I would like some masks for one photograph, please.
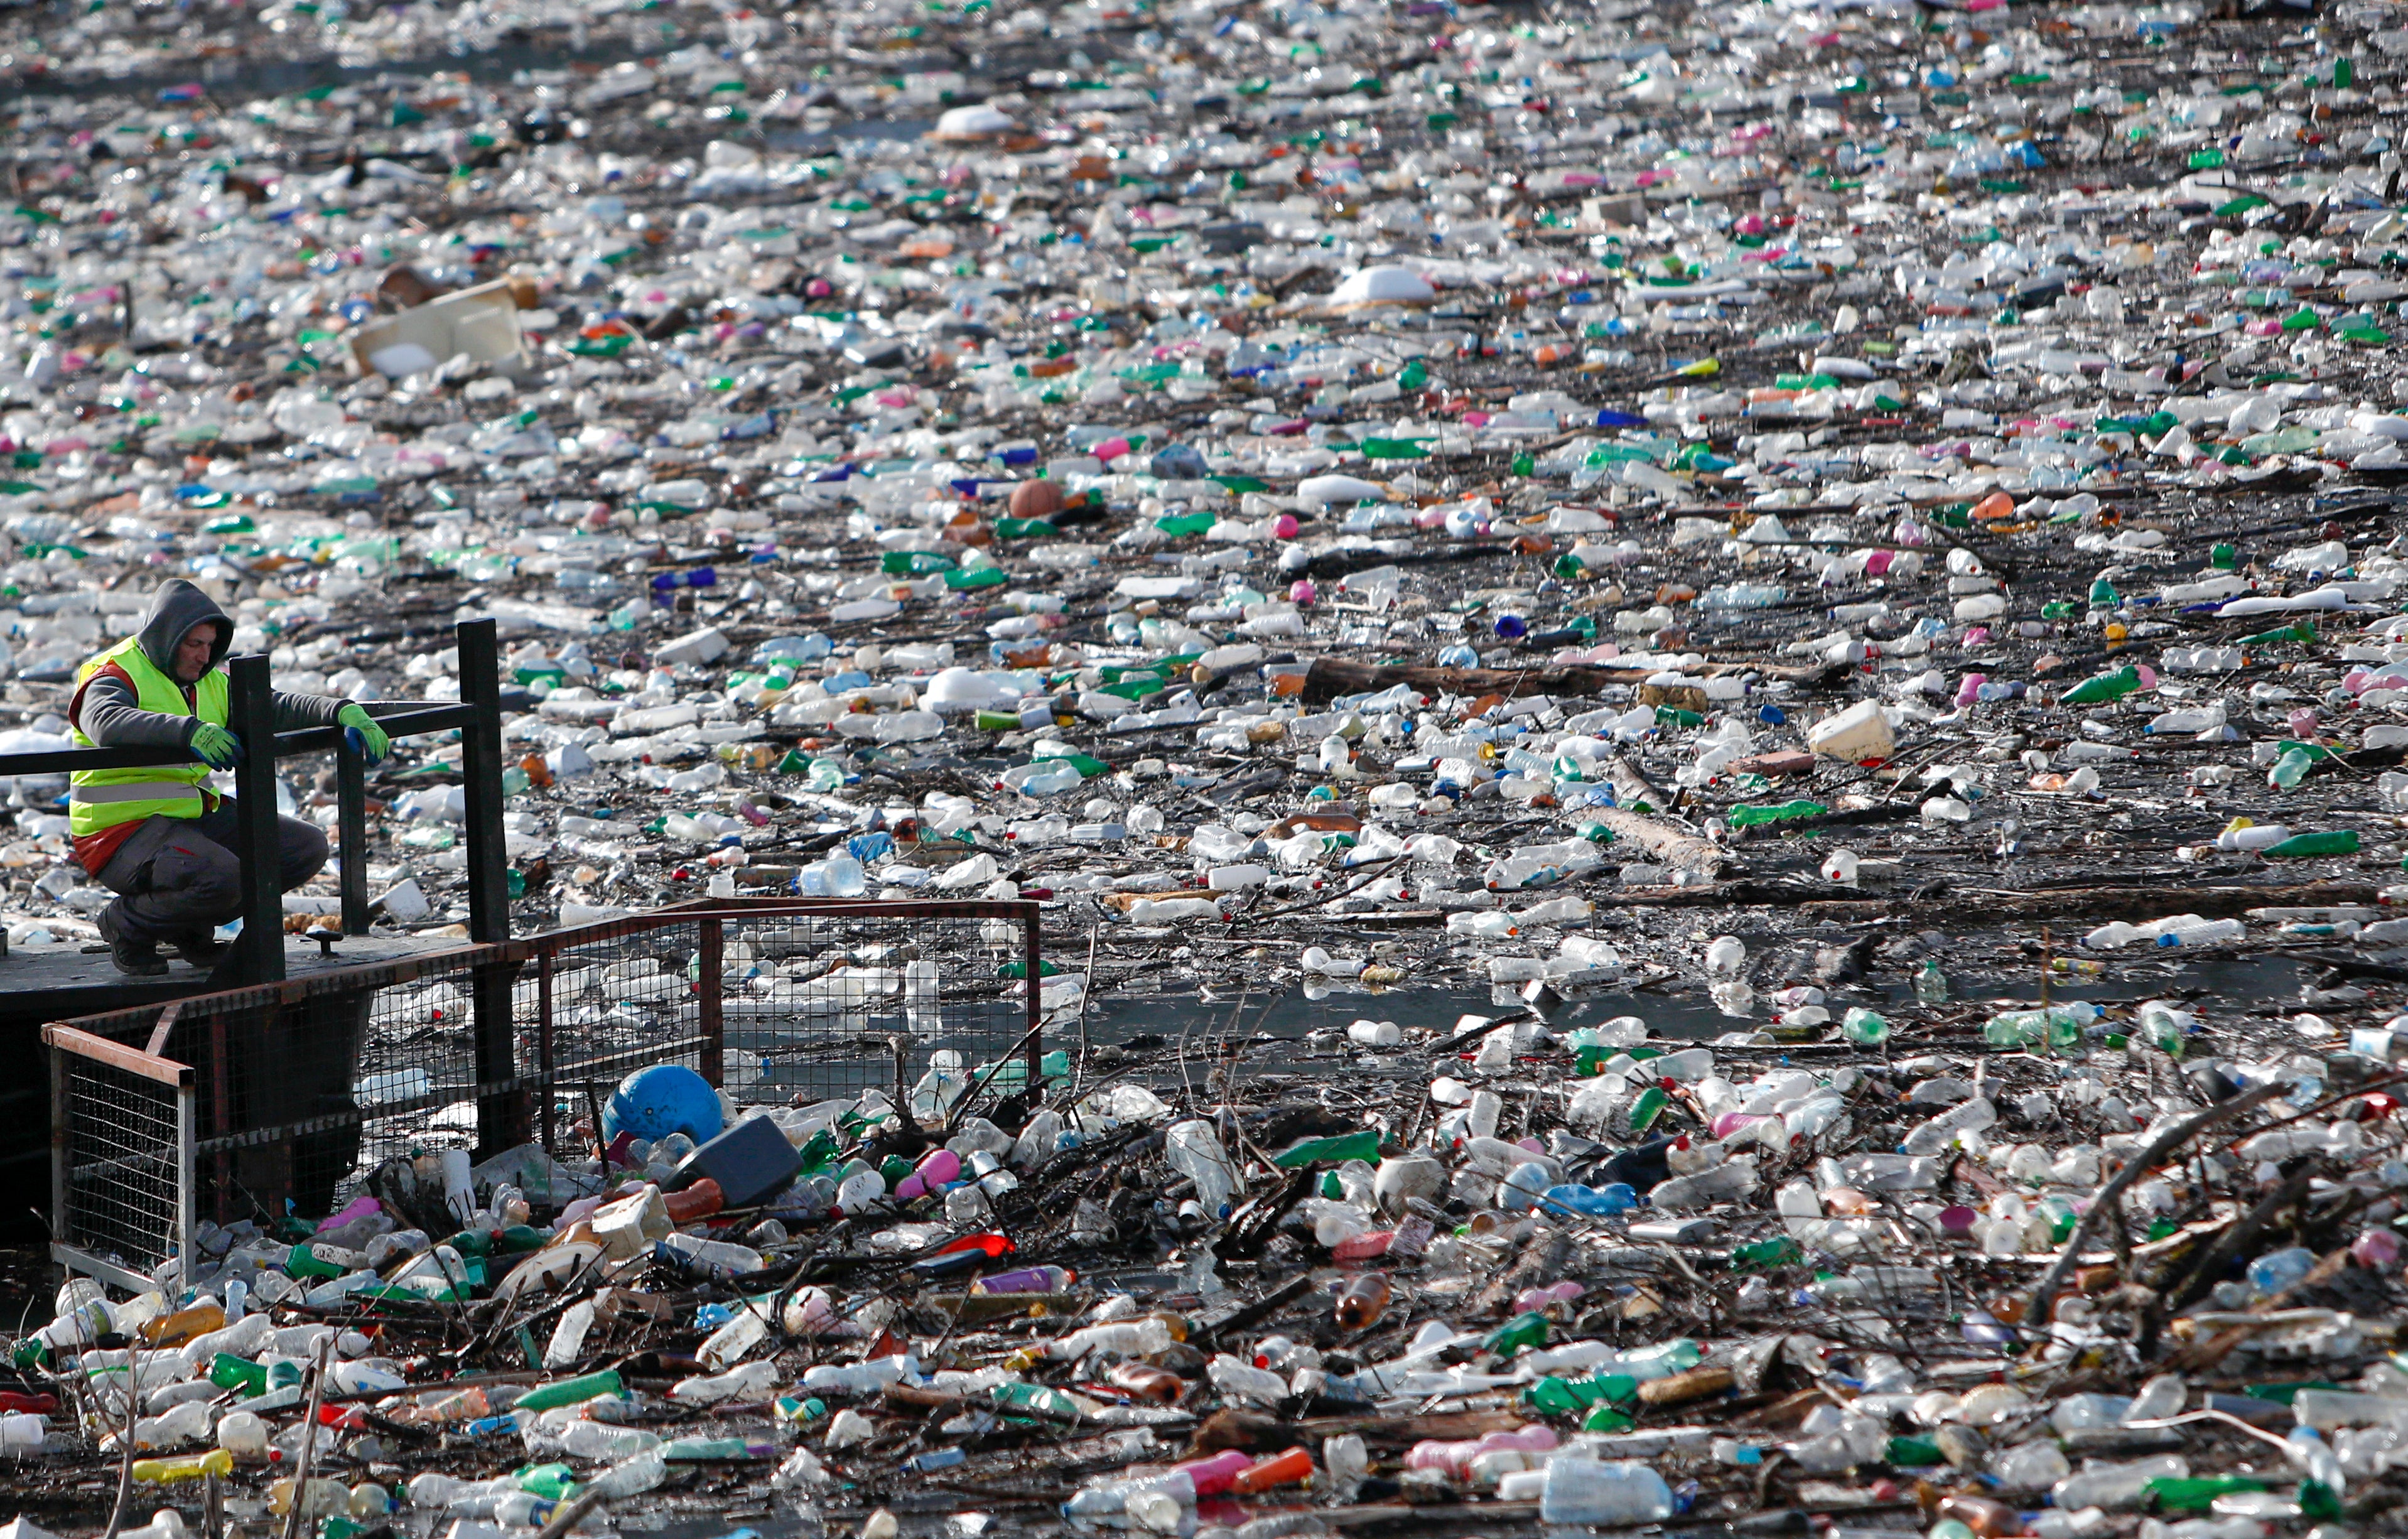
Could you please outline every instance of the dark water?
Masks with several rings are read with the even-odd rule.
[[[275,58],[251,53],[198,59],[179,54],[162,65],[113,77],[86,75],[65,78],[45,75],[23,79],[0,74],[0,90],[27,98],[122,96],[152,97],[161,90],[194,82],[244,97],[294,93],[318,88],[360,84],[382,76],[423,77],[439,73],[461,73],[480,82],[505,83],[522,70],[560,70],[579,63],[606,66],[660,52],[679,45],[649,38],[641,49],[629,37],[594,38],[581,48],[533,40],[510,41],[484,50],[430,53],[349,67],[331,55]]]
[[[933,117],[889,120],[863,120],[836,125],[828,130],[808,131],[789,124],[764,126],[761,137],[770,149],[785,151],[809,151],[824,149],[839,140],[916,141],[934,126],[937,120]]]
[[[1450,1035],[1467,1014],[1499,1018],[1522,1014],[1521,985],[1369,989],[1351,985],[1309,989],[1287,984],[1275,991],[1107,995],[1090,1002],[1084,1022],[1087,1043],[1098,1045],[1159,1035],[1174,1049],[1183,1037],[1198,1054],[1211,1042],[1270,1038],[1296,1047],[1269,1054],[1272,1061],[1302,1052],[1307,1033],[1324,1028],[1340,1031],[1360,1017]],[[2215,1014],[2297,1004],[2301,981],[2316,969],[2286,957],[2200,954],[2172,961],[2167,953],[2131,949],[2101,955],[2105,971],[2098,975],[2054,973],[2046,985],[2050,1000],[2128,1003],[2154,998],[2201,998]],[[1674,982],[1677,992],[1644,990],[1599,995],[1555,1011],[1550,1028],[1562,1032],[1623,1015],[1639,1015],[1658,1039],[1700,1042],[1769,1025],[1771,1011],[1762,1006],[1745,1020],[1721,1014],[1699,989]],[[2037,963],[2019,971],[1973,967],[1950,976],[1956,1005],[1994,1001],[2004,1006],[2038,1001],[2042,987]],[[1835,1015],[1852,1002],[1879,1010],[1914,1006],[1913,981],[1901,974],[1850,990],[1832,990],[1828,1003]],[[1056,1035],[1048,1045],[1071,1045]]]
[[[1269,1037],[1299,1041],[1313,1029],[1343,1029],[1355,1019],[1394,1022],[1409,1031],[1417,1028],[1448,1034],[1467,1014],[1498,1018],[1524,1013],[1519,985],[1369,989],[1349,985],[1309,990],[1294,985],[1254,994],[1107,996],[1090,1003],[1085,1022],[1091,1043],[1114,1043],[1150,1033],[1176,1042],[1185,1033],[1197,1044],[1221,1037]],[[1555,1014],[1555,1026],[1567,1029],[1627,1014],[1640,1015],[1659,1036],[1703,1041],[1728,1031],[1749,1028],[1751,1023],[1723,1015],[1702,996],[1642,993],[1598,995]]]

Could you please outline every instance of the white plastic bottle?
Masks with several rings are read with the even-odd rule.
[[[2216,920],[2202,920],[2186,924],[2170,925],[2159,933],[2156,943],[2160,947],[2206,945],[2242,939],[2247,933],[2244,922],[2237,917]]]
[[[595,1320],[595,1311],[592,1301],[579,1301],[564,1311],[543,1352],[543,1366],[547,1369],[561,1369],[575,1363],[582,1354],[585,1340]]]
[[[765,1399],[778,1383],[781,1376],[773,1362],[746,1363],[721,1374],[688,1378],[672,1385],[668,1397],[683,1403],[707,1404]]]
[[[216,1429],[218,1446],[239,1460],[265,1458],[268,1450],[269,1435],[266,1423],[259,1417],[250,1412],[237,1410],[230,1412],[221,1418]]]
[[[1919,1125],[1909,1132],[1901,1146],[1902,1153],[1912,1156],[1934,1154],[1948,1146],[1959,1134],[1985,1130],[1997,1123],[1998,1114],[1995,1105],[1985,1098],[1975,1097]]]

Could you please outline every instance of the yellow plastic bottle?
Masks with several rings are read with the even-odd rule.
[[[135,1460],[131,1474],[136,1482],[170,1483],[201,1478],[209,1474],[224,1477],[232,1474],[233,1456],[224,1449],[214,1449],[207,1452],[160,1459]]]

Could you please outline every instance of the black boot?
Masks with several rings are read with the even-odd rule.
[[[179,958],[190,966],[204,971],[213,970],[231,948],[226,944],[217,941],[212,930],[197,929],[180,933],[171,938],[169,943]]]
[[[132,940],[122,933],[112,906],[101,913],[97,924],[101,935],[109,945],[111,961],[120,972],[137,977],[163,976],[168,971],[168,963],[157,954],[155,942]]]

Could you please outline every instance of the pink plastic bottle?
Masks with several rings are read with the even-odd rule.
[[[1203,1460],[1177,1466],[1172,1473],[1185,1475],[1198,1497],[1215,1495],[1231,1489],[1238,1474],[1253,1465],[1254,1460],[1243,1450],[1229,1449]]]
[[[912,1173],[897,1185],[896,1195],[898,1200],[909,1200],[937,1189],[960,1177],[961,1163],[958,1156],[949,1149],[939,1148],[924,1156]]]

